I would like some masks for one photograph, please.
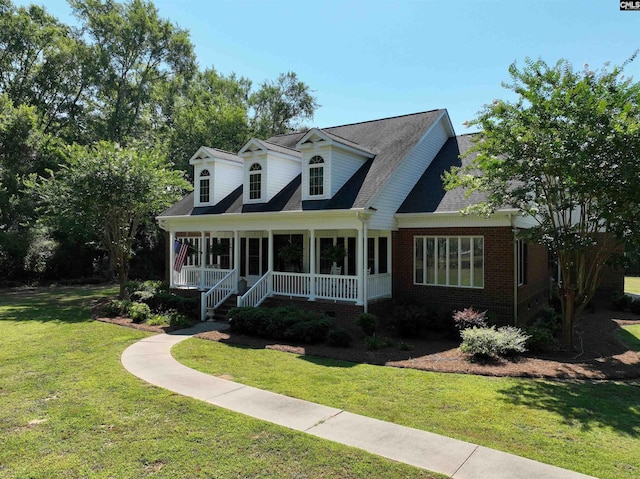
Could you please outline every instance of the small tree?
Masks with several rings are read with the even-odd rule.
[[[640,233],[640,108],[640,85],[622,75],[624,66],[635,59],[636,53],[624,64],[609,71],[606,67],[594,72],[586,64],[582,71],[574,71],[570,63],[562,59],[552,67],[541,61],[528,60],[521,71],[514,63],[508,68],[513,82],[503,86],[518,95],[515,102],[496,100],[485,108],[471,124],[482,128],[472,151],[478,154],[468,167],[454,169],[444,177],[448,189],[460,186],[487,193],[487,200],[466,210],[488,214],[502,207],[517,208],[536,222],[536,226],[522,233],[525,238],[546,245],[557,259],[562,274],[558,289],[563,321],[563,346],[572,349],[575,321],[592,298],[600,282],[603,266],[620,252],[624,243],[637,238]]]
[[[84,237],[86,241],[96,241],[108,254],[111,266],[119,281],[121,299],[126,296],[125,286],[128,276],[134,241],[144,222],[176,201],[190,185],[184,180],[182,172],[171,170],[164,157],[151,150],[142,149],[122,149],[111,143],[102,142],[90,147],[74,147],[70,149],[69,161],[54,175],[30,183],[44,201],[50,215],[58,227]]]

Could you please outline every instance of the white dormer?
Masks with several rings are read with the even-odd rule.
[[[314,127],[306,133],[295,146],[302,151],[302,201],[332,198],[340,189],[368,159],[373,158],[375,154],[348,140],[339,137],[328,132]]]
[[[194,206],[211,206],[218,203],[241,185],[243,180],[243,163],[239,157],[231,153],[216,149],[202,146],[190,159],[190,164],[194,166]]]
[[[265,203],[269,201],[297,176],[301,173],[301,155],[298,151],[253,138],[248,141],[238,154],[242,159],[244,164],[243,185],[243,203],[248,204]]]

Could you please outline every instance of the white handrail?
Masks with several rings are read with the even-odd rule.
[[[205,321],[208,309],[216,309],[233,294],[236,292],[237,281],[236,280],[236,269],[230,271],[217,283],[207,291],[201,293],[201,321]]]
[[[267,271],[243,296],[238,296],[237,301],[238,307],[258,307],[272,292],[272,271]]]

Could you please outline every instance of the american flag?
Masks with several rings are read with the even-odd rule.
[[[189,246],[187,243],[183,243],[176,240],[174,243],[175,260],[174,261],[174,270],[180,273],[185,261],[188,252]]]

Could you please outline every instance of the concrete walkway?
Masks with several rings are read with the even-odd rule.
[[[342,444],[355,447],[400,462],[447,475],[455,479],[567,479],[590,478],[588,476],[462,441],[350,413],[346,411],[284,396],[208,375],[189,368],[177,362],[170,354],[172,346],[202,331],[228,327],[224,324],[208,322],[174,334],[161,334],[144,339],[132,345],[123,352],[121,360],[125,368],[134,375],[154,385],[233,411]]]

